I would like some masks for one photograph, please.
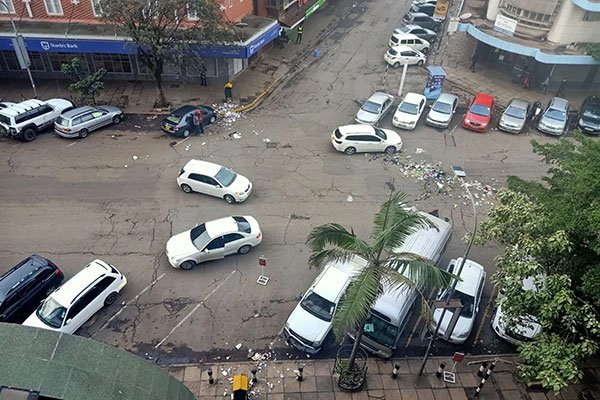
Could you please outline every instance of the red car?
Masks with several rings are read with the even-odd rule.
[[[464,117],[462,126],[467,129],[479,132],[485,132],[490,123],[494,104],[494,97],[483,93],[478,93],[471,104]]]

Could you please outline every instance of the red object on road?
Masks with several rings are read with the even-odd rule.
[[[477,93],[472,103],[466,113],[463,120],[462,126],[467,129],[479,132],[485,132],[490,124],[494,105],[494,97],[490,95],[482,93]]]
[[[264,257],[259,257],[258,260],[259,266],[264,267],[268,266],[267,265],[267,259]]]

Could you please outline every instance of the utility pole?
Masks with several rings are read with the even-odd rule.
[[[398,92],[398,96],[401,96],[402,94],[403,89],[405,81],[407,70],[408,64],[406,63],[403,64],[403,69],[401,79],[399,88]]]

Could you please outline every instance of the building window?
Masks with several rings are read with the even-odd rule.
[[[128,55],[122,54],[94,54],[93,59],[94,65],[97,70],[103,68],[110,73],[132,73],[131,63]]]
[[[89,69],[86,58],[83,54],[75,53],[48,53],[48,57],[50,62],[51,70],[55,72],[61,72],[61,65],[69,62],[74,58],[78,58],[81,62],[81,67],[83,71],[88,72]]]
[[[188,76],[201,76],[201,65],[203,62],[206,68],[206,72],[207,76],[213,77],[217,77],[217,60],[214,58],[201,58],[191,57],[186,63],[186,71]]]
[[[583,17],[583,21],[600,21],[600,12],[592,12],[586,11]]]
[[[99,17],[101,17],[103,14],[102,6],[100,0],[91,0],[92,7],[94,16]]]
[[[60,0],[44,0],[48,16],[49,15],[63,15],[63,12]]]
[[[4,0],[0,1],[0,13],[5,14],[14,14],[15,10],[14,5],[12,0]]]
[[[176,76],[181,75],[181,68],[180,64],[170,61],[165,61],[163,69],[163,74],[166,75]],[[150,71],[140,58],[140,57],[137,58],[138,70],[139,74],[144,75],[150,75],[151,73]]]

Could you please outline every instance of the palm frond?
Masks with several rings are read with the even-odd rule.
[[[400,282],[403,280],[394,274],[397,274],[406,278],[417,286],[420,291],[434,289],[436,290],[448,287],[451,283],[453,279],[459,279],[458,277],[448,272],[437,267],[428,260],[422,257],[409,253],[392,254],[383,264],[393,272],[388,272],[388,278],[393,282],[395,278]]]
[[[330,261],[338,261],[344,263],[348,262],[352,258],[357,255],[355,252],[338,248],[327,248],[319,251],[315,251],[310,254],[308,262],[309,267],[313,267],[320,268]]]
[[[333,331],[337,341],[341,343],[344,339],[346,332],[355,329],[364,324],[369,315],[371,308],[381,293],[382,289],[381,285],[382,269],[377,267],[366,266],[355,278],[348,287],[345,294],[342,298],[333,319]]]
[[[324,256],[314,257],[314,253],[321,253],[329,247],[347,252],[351,252],[366,259],[370,259],[372,254],[372,250],[368,243],[356,236],[353,231],[349,231],[340,224],[332,223],[328,223],[313,228],[308,237],[306,244],[310,247],[313,254],[309,260],[310,266],[322,266],[322,264],[317,264],[313,262],[325,260]]]

